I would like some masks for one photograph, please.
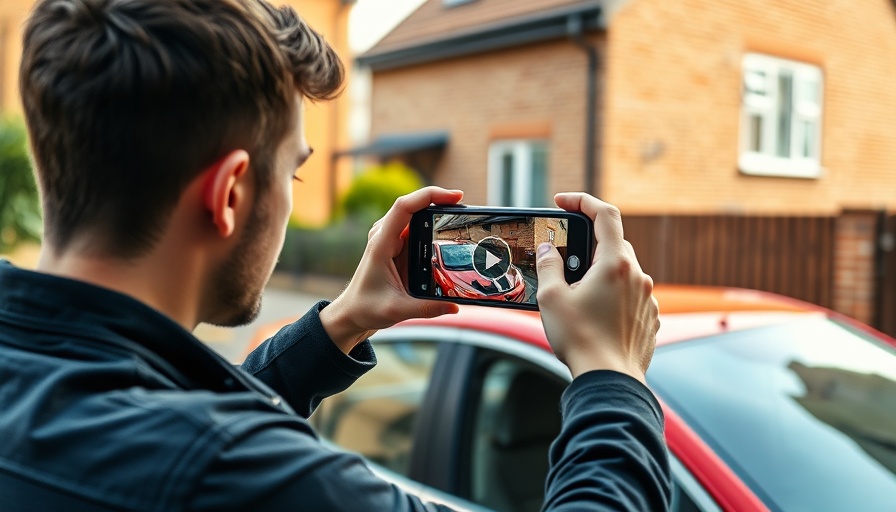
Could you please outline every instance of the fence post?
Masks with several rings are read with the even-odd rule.
[[[891,336],[896,337],[896,215],[887,216],[887,212],[881,211],[879,217],[879,222],[877,231],[876,256],[876,289],[875,298],[874,327]]]
[[[879,212],[871,210],[844,210],[836,220],[834,248],[834,270],[833,309],[867,324],[874,322],[874,305],[876,279],[875,272],[875,250],[878,227]]]

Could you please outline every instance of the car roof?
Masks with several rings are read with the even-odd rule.
[[[740,288],[657,284],[653,292],[659,303],[661,327],[657,335],[657,346],[745,329],[783,323],[806,317],[836,317],[894,346],[896,341],[865,325],[816,305],[772,293]],[[411,319],[398,324],[394,328],[417,326],[453,328],[478,331],[518,340],[551,352],[538,312],[481,306],[461,306],[458,314],[428,319]],[[296,318],[291,318],[265,325],[257,330],[247,349],[246,354],[287,324]]]
[[[786,322],[799,317],[828,316],[830,312],[820,307],[794,299],[766,292],[734,288],[675,285],[656,285],[654,294],[660,305],[661,328],[657,336],[657,344],[661,345],[749,328]],[[397,326],[435,326],[475,330],[519,340],[546,350],[550,350],[538,312],[478,306],[461,306],[458,314],[429,319],[414,319],[403,322]]]

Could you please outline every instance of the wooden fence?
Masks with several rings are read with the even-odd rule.
[[[656,282],[743,287],[768,291],[804,300],[827,307],[832,307],[836,217],[752,217],[728,215],[716,216],[624,216],[625,237],[634,246],[642,267]]]

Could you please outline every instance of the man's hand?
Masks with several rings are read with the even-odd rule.
[[[592,265],[580,282],[570,285],[565,282],[564,262],[556,248],[546,243],[538,248],[537,269],[539,280],[537,298],[547,336],[558,358],[567,365],[574,377],[592,370],[607,369],[627,374],[643,382],[655,347],[655,339],[659,326],[657,301],[652,297],[653,281],[641,269],[631,245],[624,240],[621,217],[618,209],[585,193],[563,193],[554,197],[557,205],[568,211],[580,211],[593,219],[597,245]]]
[[[387,214],[373,225],[368,237],[368,244],[358,268],[345,290],[329,305],[321,311],[320,318],[325,330],[337,346],[345,353],[378,330],[410,318],[430,318],[459,311],[457,305],[441,301],[429,301],[411,297],[406,290],[408,257],[407,252],[408,225],[414,213],[433,204],[456,204],[463,198],[463,191],[428,187],[398,198]]]

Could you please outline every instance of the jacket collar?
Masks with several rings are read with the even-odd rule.
[[[250,389],[270,395],[270,391],[259,389],[228,362],[167,316],[131,297],[111,290],[76,280],[18,268],[4,260],[0,260],[0,322],[5,321],[39,331],[61,333],[71,340],[86,339],[115,346],[128,351],[143,359],[152,367],[185,389],[206,389],[220,392]]]

